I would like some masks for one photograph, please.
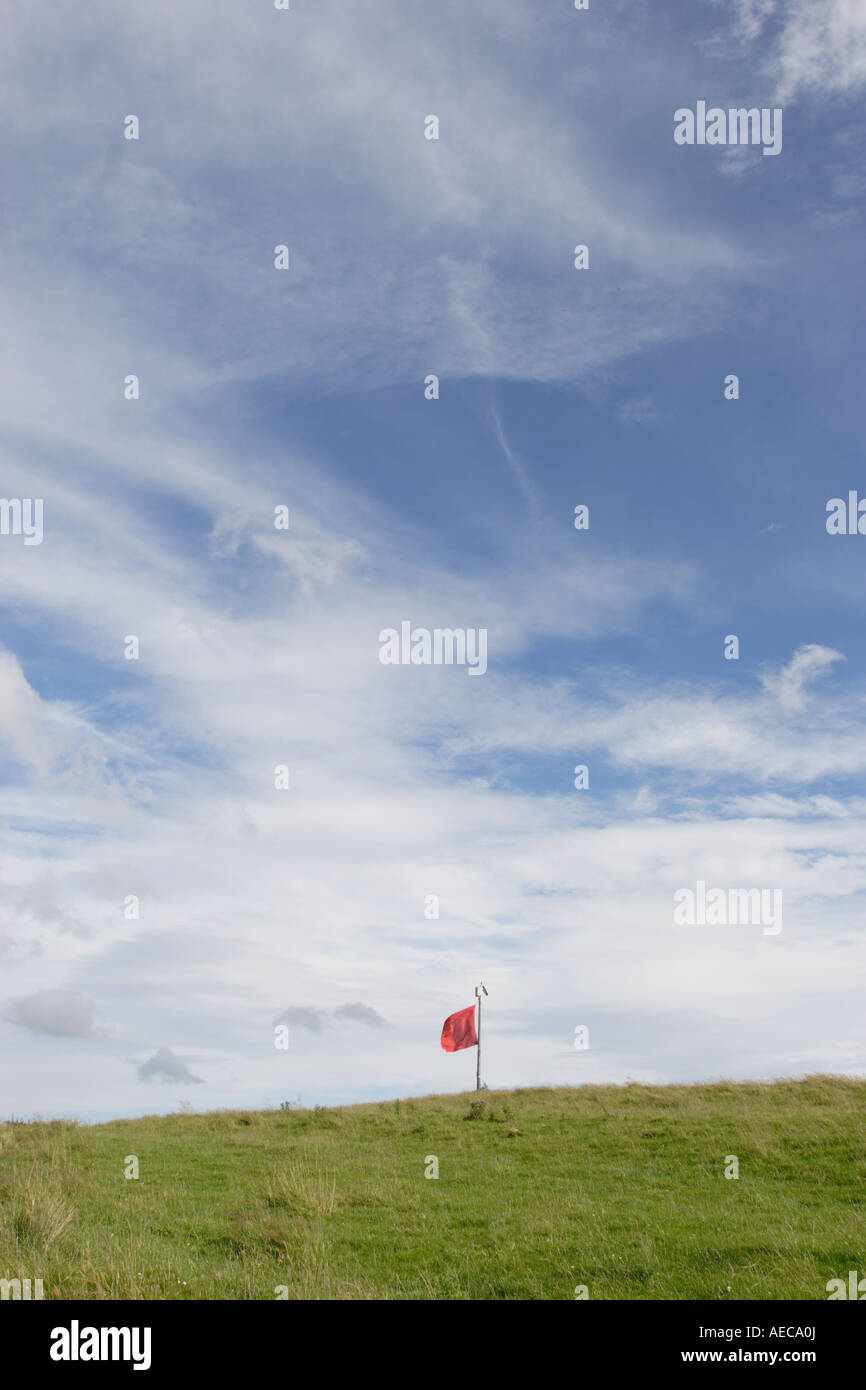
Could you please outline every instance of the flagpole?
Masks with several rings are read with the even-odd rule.
[[[478,1007],[477,1018],[477,1060],[476,1083],[476,1091],[480,1091],[482,1087],[481,1076],[481,1008],[482,992],[485,996],[488,992],[482,981],[475,987],[475,993],[477,1000]]]

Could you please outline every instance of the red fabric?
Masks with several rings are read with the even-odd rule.
[[[477,1038],[475,1026],[475,1004],[448,1017],[443,1026],[441,1038],[441,1048],[447,1052],[453,1052],[477,1045]]]

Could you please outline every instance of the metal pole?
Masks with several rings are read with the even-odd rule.
[[[481,986],[477,986],[475,991],[478,1003],[477,1028],[477,1060],[476,1083],[476,1091],[480,1091],[481,1087],[481,1005],[482,991]]]

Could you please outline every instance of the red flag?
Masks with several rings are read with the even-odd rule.
[[[448,1017],[443,1026],[441,1038],[441,1048],[447,1052],[452,1052],[477,1045],[477,1038],[475,1026],[475,1006],[472,1005]]]

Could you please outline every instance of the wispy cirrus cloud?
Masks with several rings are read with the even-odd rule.
[[[8,103],[18,214],[7,248],[2,465],[6,495],[45,496],[45,543],[27,550],[2,537],[3,910],[11,1040],[28,1031],[24,1065],[0,1051],[0,1081],[18,1112],[91,1107],[94,1076],[107,1114],[129,1110],[129,1054],[144,1082],[206,1084],[208,1104],[272,1103],[290,1087],[318,1100],[465,1085],[436,1045],[442,1020],[481,973],[490,986],[496,1074],[506,1085],[576,1078],[572,1027],[595,1010],[594,1079],[681,1074],[658,1037],[699,1021],[716,1048],[693,1054],[710,1071],[800,1056],[803,1002],[816,1022],[811,1065],[850,1064],[860,1012],[852,981],[863,953],[863,679],[856,632],[809,616],[753,540],[769,515],[805,563],[845,593],[843,563],[814,548],[822,482],[802,478],[811,446],[781,442],[786,417],[820,392],[787,389],[774,417],[775,366],[802,339],[815,373],[844,335],[822,284],[816,320],[789,236],[801,210],[789,178],[764,197],[675,157],[671,91],[704,92],[705,54],[692,41],[693,5],[662,25],[651,7],[614,3],[588,12],[496,2],[397,5],[271,11],[197,0],[122,11],[99,0],[85,12],[15,13],[1,60]],[[743,8],[742,45],[717,70],[760,89],[769,78],[837,98],[857,90],[826,24],[827,59],[803,48],[805,9]],[[672,932],[671,893],[698,878],[784,886],[787,927],[778,942]],[[377,634],[402,621],[487,628],[491,663],[482,683],[443,668],[383,668]],[[750,664],[710,665],[730,611],[754,616]],[[743,399],[714,414],[726,370],[742,371]],[[273,1048],[274,1013],[285,1000],[291,1047]],[[839,224],[825,254],[860,252]],[[573,532],[573,505],[591,504],[591,531]],[[122,140],[126,112],[141,116],[141,141]],[[274,271],[273,247],[290,245],[291,272]],[[807,327],[773,324],[795,301]],[[573,269],[575,243],[591,245],[590,270]],[[426,373],[441,375],[441,399],[423,400]],[[754,400],[771,413],[770,442],[760,436]],[[422,138],[428,111],[441,117],[440,141]],[[98,1000],[106,1028],[95,1028],[81,998]],[[748,565],[758,576],[743,602],[736,584]],[[140,376],[140,400],[123,399],[126,374]],[[290,530],[274,529],[274,506],[290,507]],[[574,764],[587,762],[590,788],[573,787]],[[291,788],[276,789],[275,767],[290,767]],[[849,592],[863,591],[853,554]]]

